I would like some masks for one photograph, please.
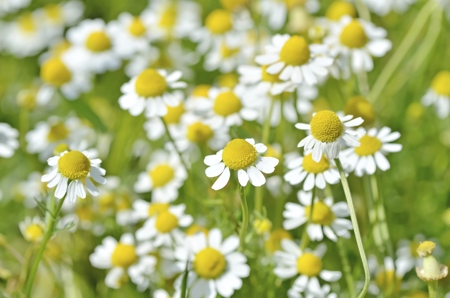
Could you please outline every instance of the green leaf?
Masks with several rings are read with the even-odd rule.
[[[97,114],[95,114],[87,104],[82,101],[83,100],[77,99],[79,100],[75,100],[67,101],[72,109],[77,113],[78,117],[82,118],[86,118],[88,120],[93,124],[95,128],[98,128],[101,132],[105,133],[108,132],[108,128],[104,125],[102,121]]]

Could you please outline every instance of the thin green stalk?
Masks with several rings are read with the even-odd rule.
[[[166,134],[168,137],[179,157],[181,162],[183,165],[186,171],[187,173],[189,169],[189,168],[183,158],[181,153],[178,149],[176,145],[174,140],[171,135],[168,127],[164,119],[161,116],[161,121],[163,122],[166,132]]]
[[[372,103],[376,102],[379,97],[395,71],[405,57],[408,51],[413,48],[413,44],[416,40],[420,34],[428,19],[436,5],[436,1],[428,1],[423,7],[415,19],[413,24],[403,40],[400,45],[391,57],[379,75],[377,80],[373,86],[368,98]]]
[[[249,215],[247,202],[245,194],[245,187],[244,187],[239,184],[239,189],[241,200],[242,218],[242,222],[240,230],[240,250],[243,251],[245,247],[245,241],[246,233],[248,225]]]
[[[187,262],[186,265],[185,270],[183,274],[181,289],[181,297],[184,298],[188,297],[187,294],[187,283],[189,271],[188,264],[189,266],[189,262]]]
[[[346,280],[347,286],[349,292],[350,298],[352,298],[356,297],[356,295],[353,276],[351,272],[351,269],[346,250],[341,238],[340,237],[337,241],[338,252],[340,256],[342,264],[344,275]]]
[[[301,245],[300,247],[302,251],[306,248],[309,243],[309,238],[307,234],[307,228],[312,219],[314,206],[314,201],[316,193],[316,187],[314,186],[312,190],[312,196],[310,206],[310,211],[307,222],[306,221],[305,227],[302,234],[301,241]]]
[[[379,200],[374,198],[375,196],[372,189],[370,178],[367,174],[362,177],[366,199],[369,206],[368,209],[369,219],[372,230],[372,236],[376,246],[380,254],[380,255],[384,255],[385,251],[385,247],[384,247],[378,215],[378,204],[377,201]]]
[[[369,89],[370,91],[367,75],[367,74],[364,70],[357,73],[358,84],[360,92],[361,95],[365,97],[369,94]]]
[[[429,283],[428,281],[428,286],[429,298],[439,298],[443,297],[443,296],[439,289],[438,281],[430,281]]]
[[[363,297],[367,294],[370,281],[370,274],[366,256],[365,254],[364,247],[362,242],[355,210],[354,207],[350,190],[346,176],[345,172],[339,159],[335,159],[335,161],[341,177],[341,183],[344,190],[345,195],[350,212],[351,220],[359,252],[363,266],[364,270],[365,278],[364,285],[362,290],[358,296],[358,298]]]
[[[56,221],[64,201],[65,197],[59,200],[58,204],[52,212],[53,215],[47,217],[48,221],[46,223],[46,231],[38,252],[35,258],[27,278],[25,289],[25,293],[27,298],[31,297],[31,292],[34,280],[39,264],[41,260],[46,247],[47,243],[53,235]]]

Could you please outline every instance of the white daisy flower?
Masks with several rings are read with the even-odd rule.
[[[268,18],[268,24],[271,29],[276,31],[281,29],[286,23],[288,12],[300,6],[304,6],[307,12],[311,14],[316,13],[320,8],[320,4],[318,0],[308,0],[304,1],[288,0],[281,1],[277,0],[262,0],[260,6],[261,4],[261,14]]]
[[[248,277],[250,272],[250,267],[246,264],[247,258],[241,253],[236,251],[239,246],[239,238],[234,235],[230,236],[223,241],[220,229],[214,228],[206,235],[200,232],[189,238],[186,244],[175,249],[175,256],[179,262],[179,269],[184,270],[187,263],[190,269],[188,278],[189,296],[194,298],[201,297],[215,297],[220,294],[223,297],[231,297],[235,291],[242,287],[242,279]],[[179,278],[175,284],[178,291],[181,286],[181,278]]]
[[[19,142],[17,139],[19,135],[19,134],[18,130],[10,126],[9,124],[5,123],[0,123],[0,157],[7,158],[9,158],[13,156],[15,151],[19,146]]]
[[[217,190],[222,189],[228,183],[230,176],[230,169],[237,171],[238,179],[240,184],[245,187],[249,180],[252,185],[257,187],[261,186],[267,181],[262,173],[268,174],[274,172],[275,168],[279,161],[273,157],[264,157],[258,155],[266,152],[267,148],[264,144],[260,143],[255,145],[254,139],[233,139],[221,150],[214,155],[205,156],[204,162],[208,167],[205,171],[206,177],[219,177],[213,185],[212,189]]]
[[[45,184],[41,182],[41,178],[42,174],[39,172],[33,172],[29,174],[29,175],[26,181],[20,182],[17,187],[17,191],[24,199],[23,204],[24,202],[25,207],[29,208],[33,208],[37,206],[36,200],[40,200],[43,195],[45,194],[47,189]]]
[[[156,140],[162,137],[166,132],[164,121],[167,126],[171,136],[173,137],[178,131],[182,129],[183,125],[181,120],[183,115],[185,114],[185,106],[184,102],[179,102],[179,104],[175,106],[166,105],[167,110],[167,114],[162,117],[154,117],[149,119],[144,123],[143,127],[147,134],[147,137],[151,140]]]
[[[22,234],[26,241],[34,243],[36,243],[42,240],[45,232],[45,223],[37,216],[36,216],[32,218],[30,217],[26,217],[23,221],[19,223],[19,227]]]
[[[229,46],[223,41],[219,43],[214,44],[212,48],[205,57],[204,65],[204,69],[208,71],[213,71],[218,69],[222,73],[228,73],[234,71],[238,66],[248,62],[253,56],[255,47],[251,45],[247,39],[242,39],[240,43],[233,46]]]
[[[358,128],[356,132],[359,134],[358,140],[361,145],[343,150],[341,154],[343,166],[349,172],[354,171],[355,175],[359,177],[363,176],[364,174],[373,175],[377,168],[383,171],[389,170],[390,165],[385,156],[388,153],[401,151],[403,145],[399,144],[391,144],[390,142],[397,140],[400,136],[400,133],[396,132],[391,132],[391,128],[384,127],[379,130],[372,128],[365,133],[364,128]]]
[[[99,192],[96,186],[92,183],[91,179],[101,184],[107,183],[105,177],[101,177],[105,175],[105,170],[100,167],[101,160],[97,158],[92,152],[86,151],[81,152],[76,150],[69,151],[65,151],[58,155],[48,159],[48,165],[52,168],[50,173],[43,175],[41,181],[44,182],[48,182],[47,187],[53,189],[56,185],[55,196],[56,198],[61,199],[67,194],[67,200],[72,203],[75,203],[77,197],[86,198],[86,192],[85,187],[92,196],[97,196]]]
[[[93,72],[99,74],[103,73],[106,71],[112,71],[118,69],[121,64],[121,60],[116,51],[110,25],[105,25],[105,22],[101,19],[85,19],[76,26],[69,29],[67,33],[67,39],[74,46],[67,50],[68,59],[71,63],[70,67],[76,70]]]
[[[352,146],[359,146],[360,144],[356,137],[357,133],[350,128],[363,124],[363,119],[359,117],[354,119],[352,115],[340,117],[334,112],[327,110],[323,110],[314,114],[310,124],[298,123],[294,126],[301,130],[308,130],[310,134],[299,142],[298,147],[303,147],[307,151],[312,150],[312,159],[317,162],[320,162],[323,153],[327,154],[328,159],[336,159],[339,155],[341,143],[346,143]]]
[[[165,70],[157,70],[152,68],[148,68],[143,71],[121,87],[121,91],[123,94],[119,99],[119,103],[122,109],[127,110],[134,116],[140,115],[145,109],[147,118],[158,116],[162,117],[167,114],[168,111],[166,105],[173,106],[177,106],[183,98],[183,92],[174,89],[184,88],[188,85],[184,82],[177,81],[182,77],[181,71],[176,71],[168,75]]]
[[[343,218],[349,216],[349,210],[346,202],[340,202],[333,204],[333,199],[330,197],[320,200],[316,197],[313,204],[312,218],[307,225],[306,230],[309,237],[312,241],[322,241],[324,235],[335,243],[339,237],[346,238],[350,238],[349,230],[352,230],[352,224],[350,220]],[[286,218],[282,226],[287,230],[292,230],[306,223],[310,217],[311,207],[312,192],[298,191],[297,196],[299,201],[302,205],[291,203],[286,203],[286,208],[282,215]]]
[[[275,275],[284,279],[291,278],[297,276],[292,287],[299,292],[307,291],[313,293],[320,293],[321,288],[318,277],[328,282],[334,282],[340,279],[342,275],[340,271],[331,271],[323,269],[323,263],[321,259],[325,253],[327,248],[325,244],[319,244],[313,252],[308,250],[302,251],[294,241],[287,239],[283,239],[281,242],[282,251],[275,251],[275,257],[276,267],[274,270]]]
[[[13,13],[20,9],[28,6],[31,2],[31,0],[2,0],[0,3],[0,17],[4,16],[6,14]]]
[[[183,236],[183,232],[179,229],[188,227],[193,221],[193,217],[184,213],[186,206],[185,204],[175,205],[169,206],[167,211],[158,212],[156,215],[146,220],[142,227],[136,231],[136,237],[139,241],[152,240],[152,244],[156,247],[164,246],[171,247],[175,241],[179,241]]]
[[[332,55],[342,62],[341,65],[345,68],[349,63],[353,71],[357,73],[363,71],[370,72],[373,68],[373,62],[372,57],[382,57],[391,49],[392,43],[386,38],[387,34],[386,30],[380,27],[377,27],[372,23],[367,22],[361,19],[353,19],[348,16],[344,16],[339,21],[330,26],[330,34],[324,39],[324,43],[329,46],[329,50]]]
[[[211,89],[211,85],[203,84],[195,86],[192,90],[190,94],[186,99],[185,104],[186,109],[193,112],[198,115],[204,116],[210,110],[211,106],[210,101],[208,97]]]
[[[320,77],[325,77],[329,74],[327,67],[331,66],[334,60],[329,55],[329,51],[327,46],[319,44],[308,44],[305,38],[295,35],[291,36],[287,34],[283,35],[277,34],[272,39],[272,44],[266,46],[266,53],[262,55],[256,56],[255,61],[261,65],[267,66],[266,72],[277,76],[284,81],[290,81],[297,84],[305,82],[309,85],[314,85],[318,83]]]
[[[338,296],[336,293],[332,293],[331,291],[331,287],[327,284],[326,284],[322,286],[324,287],[319,287],[319,291],[315,291],[313,292],[305,291],[302,296],[302,292],[300,288],[294,285],[288,292],[288,297],[291,298],[304,298],[302,297],[311,298],[338,298]]]
[[[447,117],[450,112],[450,71],[443,70],[436,74],[432,81],[431,86],[428,90],[426,94],[422,98],[422,104],[426,106],[434,105],[437,113],[438,117],[442,119]]]
[[[136,247],[136,245],[132,234],[127,233],[122,235],[119,242],[111,236],[104,238],[101,245],[97,246],[89,258],[92,266],[102,269],[111,269],[108,273],[105,279],[105,282],[108,287],[117,289],[121,287],[122,283],[126,280],[126,275],[128,275],[133,283],[139,284],[141,280],[140,279],[141,267],[145,266],[147,271],[153,272],[157,261],[155,257],[147,254],[140,254]]]
[[[165,212],[169,210],[170,205],[169,203],[155,202],[151,203],[143,200],[142,199],[138,199],[133,203],[133,207],[134,215],[135,216],[137,220],[145,220],[149,218],[154,217],[161,213]]]
[[[187,174],[177,154],[171,150],[170,152],[159,150],[154,152],[148,165],[147,164],[146,172],[139,173],[138,180],[134,185],[134,190],[139,193],[152,191],[152,202],[163,202],[165,203],[174,201],[178,196],[178,190],[183,184],[187,177]]]
[[[339,182],[340,176],[334,164],[333,160],[330,160],[323,154],[319,162],[314,161],[312,157],[312,153],[305,153],[305,155],[292,160],[287,164],[288,172],[284,175],[284,179],[292,185],[296,185],[304,181],[303,188],[305,191],[309,191],[316,187],[320,189],[325,189],[327,183],[330,184],[335,184]]]
[[[391,12],[392,11],[396,13],[401,14],[405,13],[409,8],[412,5],[417,1],[415,0],[365,0],[365,2],[370,10],[380,16],[385,16]]]

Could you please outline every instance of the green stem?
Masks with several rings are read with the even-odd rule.
[[[369,219],[372,230],[372,236],[376,246],[380,254],[380,255],[384,255],[385,249],[383,242],[378,214],[378,196],[374,194],[371,184],[370,178],[367,174],[362,177],[366,198],[369,207],[368,208]]]
[[[31,297],[31,292],[34,280],[39,264],[41,260],[46,247],[47,243],[53,235],[57,216],[58,216],[64,201],[66,197],[60,199],[56,208],[52,212],[53,216],[48,216],[46,224],[46,232],[42,241],[38,252],[35,258],[27,278],[25,289],[25,293],[27,298]],[[52,200],[53,198],[55,196],[52,196]]]
[[[300,247],[303,252],[309,243],[309,238],[307,234],[307,228],[312,218],[314,205],[314,201],[316,192],[316,187],[314,186],[312,190],[312,196],[310,206],[310,212],[308,216],[308,219],[305,225],[305,227],[302,234],[301,241],[301,245]]]
[[[439,289],[438,282],[439,281],[430,281],[429,283],[428,281],[428,286],[429,298],[439,298],[443,297],[442,294]]]
[[[435,1],[428,1],[423,7],[415,19],[413,24],[403,40],[400,45],[391,57],[383,69],[373,87],[368,97],[369,100],[373,103],[378,99],[381,93],[385,88],[387,82],[389,82],[392,75],[397,68],[405,57],[408,51],[413,48],[413,44],[416,40],[421,32],[433,10],[436,4]]]
[[[189,168],[183,158],[181,153],[178,149],[173,138],[170,133],[168,126],[163,118],[161,116],[161,121],[163,122],[166,132],[166,134],[168,137],[170,141],[173,145],[174,149],[177,153],[180,159],[180,160],[184,167],[187,173],[189,169]]]
[[[242,222],[240,230],[240,250],[243,251],[245,247],[245,238],[248,225],[249,215],[247,202],[245,194],[245,187],[244,187],[239,184],[239,190],[241,199],[242,217]]]
[[[367,75],[367,74],[364,70],[357,73],[358,84],[360,92],[361,95],[365,97],[369,94],[369,85]]]
[[[345,195],[350,212],[351,219],[358,248],[361,259],[363,265],[365,277],[364,285],[362,290],[358,296],[358,298],[363,297],[367,294],[368,289],[370,281],[370,274],[366,256],[365,254],[364,247],[362,242],[355,210],[353,204],[352,198],[345,172],[339,159],[336,159],[335,161],[339,171],[341,178],[341,183],[344,190]]]
[[[354,282],[353,275],[352,277],[350,264],[348,259],[345,247],[340,237],[337,241],[338,252],[340,256],[343,268],[344,275],[346,280],[347,286],[349,293],[350,297],[352,298],[356,297]]]

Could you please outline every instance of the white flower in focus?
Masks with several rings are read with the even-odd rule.
[[[18,130],[17,130],[6,123],[0,123],[0,157],[5,158],[9,158],[13,156],[15,151],[19,146],[19,142],[17,139],[19,135],[19,134]]]
[[[278,30],[282,28],[286,23],[288,12],[295,8],[299,6],[304,6],[308,13],[312,14],[317,12],[320,8],[320,4],[318,0],[308,0],[304,1],[290,0],[262,0],[260,6],[261,4],[261,14],[268,18],[268,22],[269,26],[272,30]]]
[[[335,242],[338,240],[338,237],[346,238],[350,238],[350,234],[349,231],[352,230],[352,224],[350,220],[343,218],[349,216],[349,210],[346,202],[340,202],[333,204],[333,199],[330,197],[320,200],[316,197],[313,202],[312,217],[307,225],[306,231],[309,237],[312,241],[322,241],[324,235],[331,240]],[[292,230],[306,223],[310,217],[312,193],[310,192],[298,191],[297,196],[299,201],[302,205],[291,203],[286,203],[286,208],[282,215],[286,218],[282,226],[287,230]]]
[[[245,187],[249,181],[253,185],[257,187],[262,186],[267,181],[262,173],[270,174],[274,172],[275,168],[279,161],[273,157],[264,157],[258,155],[266,152],[267,148],[263,143],[255,144],[254,139],[233,139],[221,150],[214,155],[205,156],[204,162],[208,167],[205,171],[206,177],[219,177],[213,185],[212,189],[217,190],[222,189],[228,183],[230,176],[230,169],[237,171],[238,179],[240,184]]]
[[[19,223],[19,227],[22,234],[26,241],[34,243],[36,243],[42,240],[45,232],[45,223],[37,216],[33,217],[35,218],[27,217],[23,221]]]
[[[92,182],[91,179],[101,184],[107,183],[104,177],[106,171],[100,167],[101,160],[97,158],[92,152],[86,151],[81,152],[76,150],[72,150],[70,151],[65,151],[58,155],[48,159],[48,164],[51,168],[51,172],[42,176],[41,182],[48,182],[47,187],[53,189],[56,185],[55,196],[56,198],[61,199],[66,195],[68,202],[73,203],[75,202],[77,197],[86,198],[86,188],[91,195],[96,196],[100,193],[97,188]]]
[[[422,98],[422,104],[426,106],[434,105],[437,113],[438,117],[442,119],[446,118],[450,112],[450,71],[443,70],[436,74],[432,81],[431,86],[428,90],[426,94]]]
[[[401,14],[405,13],[409,8],[412,5],[417,1],[415,0],[365,0],[365,2],[370,10],[380,16],[385,16],[391,12],[392,11],[396,13]]]
[[[359,117],[354,119],[352,115],[340,117],[333,112],[325,109],[314,114],[310,124],[298,123],[294,126],[301,130],[308,130],[310,134],[299,142],[298,147],[303,147],[307,151],[312,150],[312,159],[316,162],[320,162],[323,153],[327,154],[328,159],[336,159],[339,155],[341,143],[346,143],[352,146],[359,146],[360,144],[356,137],[357,133],[350,128],[363,124],[363,119]]]

